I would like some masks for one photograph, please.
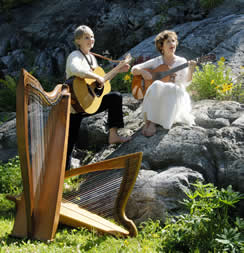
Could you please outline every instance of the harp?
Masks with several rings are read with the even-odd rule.
[[[19,196],[7,196],[16,203],[16,215],[13,229],[11,235],[17,237],[27,237],[44,241],[53,239],[57,230],[59,222],[70,226],[79,227],[84,226],[90,229],[94,229],[100,232],[121,236],[135,236],[137,232],[136,226],[125,214],[127,202],[137,177],[142,157],[141,152],[118,157],[85,166],[65,172],[66,157],[68,136],[70,105],[70,94],[67,85],[58,84],[51,92],[45,92],[39,81],[24,69],[22,69],[16,92],[16,122],[18,149],[23,183],[23,193]],[[76,188],[63,191],[64,179],[74,176],[83,182]]]

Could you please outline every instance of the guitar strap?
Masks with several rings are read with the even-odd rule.
[[[90,52],[91,54],[97,57],[113,62],[118,63],[122,61],[119,60],[114,60],[110,58],[106,57],[96,53]],[[82,50],[79,49],[79,50],[85,58],[91,69],[94,70],[94,69],[92,66],[93,64],[92,57],[90,62],[87,57],[82,51]]]
[[[88,64],[92,70],[94,70],[92,57],[91,56],[91,61],[89,61],[87,57],[82,51],[82,50],[79,49],[79,50],[85,58]]]
[[[110,58],[103,56],[102,55],[91,52],[91,54],[92,54],[97,57],[107,60],[113,62],[117,62],[118,63],[122,61],[118,60],[114,60]]]

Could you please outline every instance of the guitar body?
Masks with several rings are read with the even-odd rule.
[[[102,89],[98,89],[96,80],[88,78],[82,79],[76,76],[73,82],[73,88],[74,94],[77,100],[82,108],[86,113],[91,114],[95,113],[98,109],[102,101],[104,95],[108,94],[111,90],[111,86],[109,80],[106,81],[103,88]],[[106,76],[104,71],[101,67],[97,67],[93,72],[102,77]]]
[[[169,67],[165,64],[161,64],[156,68],[152,70],[153,69],[143,69],[145,70],[152,74],[153,79],[151,80],[144,80],[142,76],[140,75],[133,76],[132,83],[132,88],[131,86],[133,96],[138,100],[143,99],[148,88],[155,80],[160,80],[164,82],[168,82],[171,80],[171,76],[169,75],[158,79],[158,74],[165,72],[169,70]]]

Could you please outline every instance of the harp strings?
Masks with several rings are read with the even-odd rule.
[[[40,90],[37,91],[34,86],[28,86],[27,90],[28,94],[28,122],[29,134],[28,139],[29,145],[30,163],[32,175],[34,201],[36,205],[39,200],[41,193],[41,187],[43,182],[43,178],[45,174],[46,166],[46,158],[48,150],[48,146],[52,132],[54,128],[53,126],[55,123],[54,113],[51,112],[55,109],[52,104],[47,102],[44,98],[44,95],[40,93]]]
[[[118,169],[116,170],[110,170],[106,171],[96,172],[89,173],[85,179],[81,183],[78,190],[74,190],[69,192],[64,193],[63,198],[66,201],[72,202],[72,203],[76,204],[82,208],[104,217],[114,217],[114,212],[115,204],[118,194],[119,189],[123,178],[124,169]]]

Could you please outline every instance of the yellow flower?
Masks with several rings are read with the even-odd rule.
[[[210,84],[212,84],[210,85],[214,84],[214,80],[212,80]]]
[[[225,62],[225,58],[223,56],[222,58],[221,56],[220,61]]]
[[[153,234],[152,235],[153,238],[158,238],[159,236],[159,235],[155,233]]]
[[[128,245],[129,244],[127,240],[125,240],[124,243],[127,247]]]
[[[131,80],[131,77],[128,73],[126,76],[125,74],[124,80],[126,81]]]

